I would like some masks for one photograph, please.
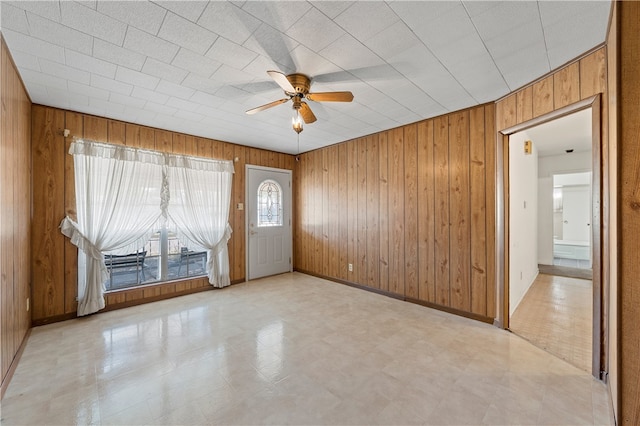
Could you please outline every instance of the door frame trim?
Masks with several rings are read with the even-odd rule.
[[[249,269],[250,265],[249,246],[249,224],[250,220],[249,215],[249,173],[249,169],[271,172],[285,173],[289,176],[291,195],[291,199],[289,203],[289,218],[291,222],[290,226],[289,252],[292,259],[293,255],[293,229],[292,225],[293,221],[293,190],[292,186],[293,176],[292,170],[248,164],[245,164],[245,245],[245,282],[249,281]],[[291,260],[289,268],[289,272],[293,272],[293,263]]]
[[[592,234],[593,305],[592,354],[592,376],[602,380],[607,364],[606,338],[608,322],[603,309],[608,301],[608,278],[602,274],[603,264],[609,260],[603,258],[604,253],[602,242],[607,240],[606,236],[607,228],[603,221],[603,208],[607,208],[602,203],[606,170],[604,168],[602,148],[603,122],[603,114],[600,93],[591,97],[519,124],[503,129],[497,129],[496,206],[497,269],[498,291],[498,317],[495,324],[504,329],[509,329],[509,161],[509,136],[513,134],[544,123],[555,120],[576,112],[590,108],[592,109]]]

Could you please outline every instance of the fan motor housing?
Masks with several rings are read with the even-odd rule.
[[[296,93],[305,95],[309,92],[310,88],[310,78],[303,74],[299,74],[291,74],[286,76],[286,77],[294,88]]]

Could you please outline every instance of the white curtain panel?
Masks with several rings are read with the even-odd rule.
[[[61,225],[62,233],[70,238],[72,243],[79,248],[79,256],[85,256],[85,273],[78,276],[78,316],[90,314],[106,307],[103,294],[108,274],[103,254],[124,254],[136,251],[149,239],[154,223],[160,218],[161,188],[164,154],[121,146],[104,144],[91,141],[76,140],[71,144],[70,153],[74,155],[75,186],[77,222],[66,216]]]
[[[228,249],[227,243],[231,235],[231,228],[228,223],[233,167],[230,161],[219,161],[172,155],[168,155],[167,169],[167,179],[169,186],[168,218],[176,225],[180,237],[186,245],[195,245],[206,249],[208,253],[207,270],[209,281],[214,287],[224,287],[230,285]]]

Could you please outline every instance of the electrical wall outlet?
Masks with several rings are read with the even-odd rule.
[[[349,272],[353,272],[353,264],[349,263],[348,266],[348,270]]]

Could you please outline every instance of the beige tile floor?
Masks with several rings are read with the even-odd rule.
[[[592,359],[592,290],[592,281],[544,274],[539,274],[514,313],[510,321],[510,329],[521,336],[547,351],[586,371],[591,371]]]
[[[293,273],[179,298],[35,328],[2,404],[2,424],[304,424],[611,424],[611,410],[605,386],[586,373],[536,347],[512,333],[481,323],[309,276]]]

